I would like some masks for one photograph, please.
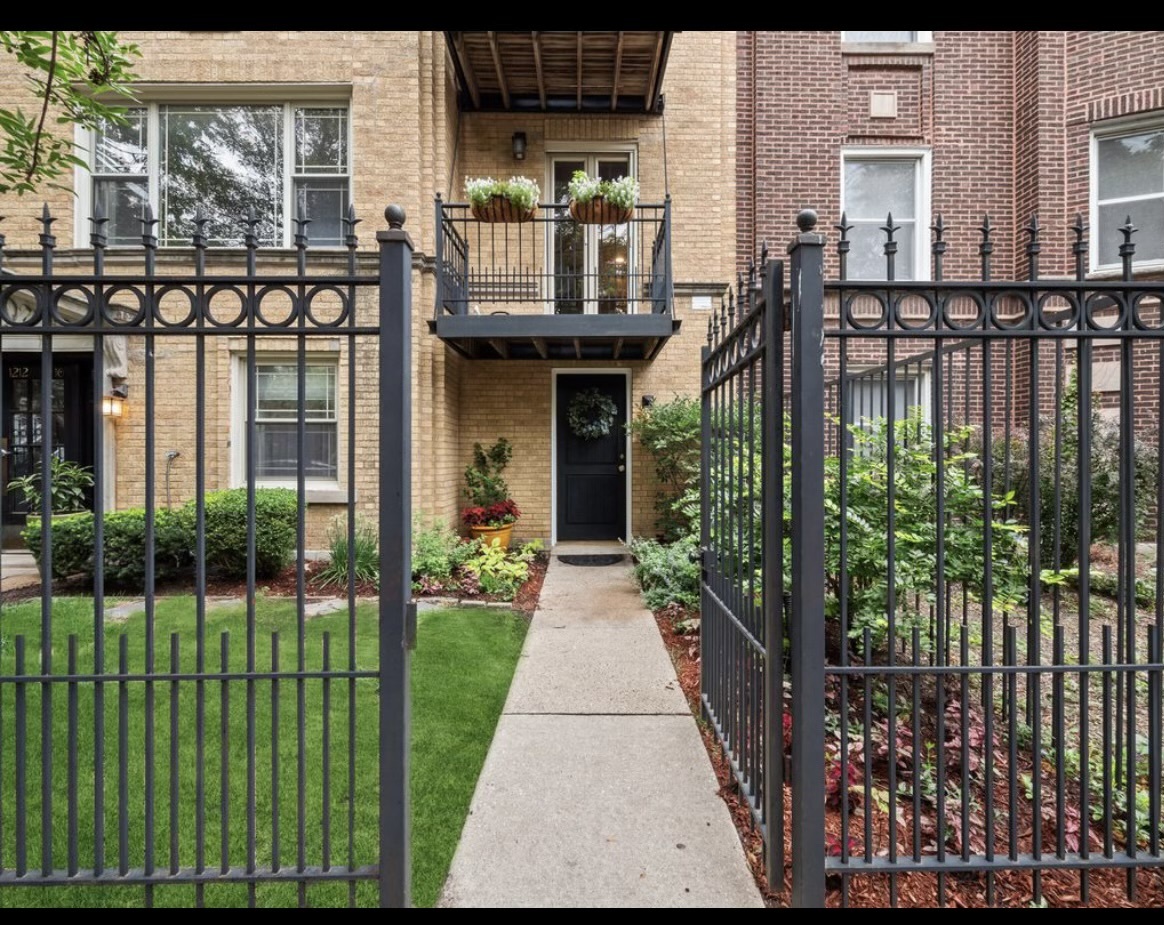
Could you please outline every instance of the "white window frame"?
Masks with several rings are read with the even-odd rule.
[[[627,157],[629,174],[637,178],[637,145],[633,143],[563,143],[546,143],[546,182],[547,198],[553,194],[554,166],[556,161],[574,159],[584,161],[588,173],[598,159]],[[551,297],[545,310],[547,314],[554,314],[555,307],[552,300],[555,269],[553,265],[553,245],[554,225],[548,222],[546,229],[545,252],[546,256],[547,284],[551,289],[546,295]],[[587,239],[587,280],[595,279],[597,275],[597,247]],[[598,304],[596,299],[583,298],[583,314],[589,315],[597,313]],[[634,267],[635,255],[633,251],[634,235],[632,230],[628,247],[628,266]],[[638,300],[628,293],[628,314],[633,314],[637,309]]]
[[[930,244],[932,165],[932,151],[925,147],[871,146],[844,146],[841,150],[840,175],[840,212],[846,212],[844,193],[846,163],[851,160],[878,161],[912,161],[918,165],[915,171],[915,201],[916,205],[914,247],[914,280],[924,281],[932,279]]]
[[[231,370],[230,434],[231,460],[231,488],[246,487],[247,390],[247,354],[233,352]],[[305,484],[309,494],[308,501],[316,500],[309,496],[314,492],[337,492],[342,488],[339,478],[343,468],[343,460],[341,400],[340,356],[337,352],[309,351],[306,355],[306,366],[329,366],[336,369],[335,409],[336,445],[336,479],[305,476]],[[299,357],[295,352],[272,351],[254,353],[256,367],[266,365],[296,365]],[[295,489],[298,485],[298,479],[264,479],[256,476],[256,487],[278,487]]]
[[[1099,173],[1098,157],[1100,140],[1158,131],[1164,133],[1164,119],[1158,113],[1150,116],[1139,116],[1111,121],[1092,127],[1089,140],[1089,272],[1100,276],[1117,275],[1122,272],[1122,263],[1118,261],[1106,264],[1100,264],[1098,177]],[[1164,258],[1133,260],[1133,267],[1140,271],[1151,272],[1164,270]],[[1106,201],[1113,204],[1133,199],[1128,197]],[[1150,197],[1134,197],[1135,201]],[[1158,197],[1164,199],[1164,191]]]
[[[918,400],[904,408],[894,407],[894,422],[902,420],[910,407],[921,406],[923,421],[927,424],[932,424],[932,358],[914,363],[903,360],[894,378],[895,382],[911,382]],[[847,404],[845,425],[863,423],[854,417],[855,409],[852,402],[851,388],[855,380],[861,380],[866,372],[881,371],[887,376],[889,371],[881,365],[846,370],[846,379],[845,388],[849,390],[845,397]],[[884,394],[881,407],[888,412],[888,403]],[[879,380],[883,386],[888,385],[889,379]],[[887,412],[883,417],[888,420]]]
[[[342,108],[347,111],[348,197],[352,202],[352,186],[354,175],[354,138],[351,100],[340,96],[317,99],[292,97],[273,99],[259,95],[252,99],[190,98],[186,96],[145,101],[128,108],[145,108],[147,112],[148,187],[150,205],[156,218],[161,218],[160,199],[160,168],[161,154],[160,107],[168,105],[229,106],[283,106],[283,217],[282,239],[275,247],[293,248],[295,207],[293,191],[296,177],[295,126],[294,112],[299,109]],[[75,172],[76,207],[74,229],[75,247],[89,248],[91,228],[89,220],[93,209],[93,173],[79,166]],[[75,144],[82,159],[92,158],[94,132],[78,127],[75,132]],[[310,245],[312,250],[343,250],[342,245]],[[188,241],[181,244],[162,245],[165,250],[191,246]],[[339,179],[345,175],[334,174],[328,176]]]
[[[914,30],[916,34],[914,39],[910,42],[896,42],[892,41],[878,42],[872,42],[865,40],[848,39],[849,32],[841,31],[841,40],[843,44],[853,46],[910,47],[918,45],[929,45],[933,43],[933,31],[924,31]]]

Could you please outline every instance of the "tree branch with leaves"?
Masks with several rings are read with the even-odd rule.
[[[0,193],[31,194],[43,183],[60,188],[70,188],[54,181],[76,166],[87,167],[87,162],[77,155],[71,129],[74,125],[91,130],[106,121],[124,122],[125,103],[133,103],[133,60],[141,55],[135,44],[122,42],[115,31],[0,31],[0,47],[14,57],[37,103],[32,109],[0,107]],[[57,135],[52,127],[68,126],[70,130]]]

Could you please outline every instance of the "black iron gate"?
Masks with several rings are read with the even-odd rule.
[[[964,901],[970,884],[988,905],[1090,900],[1092,894],[1158,897],[1163,875],[1164,623],[1164,427],[1164,286],[1132,278],[1135,227],[1126,222],[1107,255],[1115,272],[1088,277],[1088,230],[1080,217],[1068,231],[1075,279],[1040,279],[1041,229],[1036,219],[1025,228],[1027,280],[992,281],[993,230],[988,219],[973,231],[980,277],[967,283],[944,280],[949,231],[939,217],[932,229],[933,281],[896,281],[897,231],[891,216],[884,227],[885,278],[868,282],[845,279],[850,229],[842,216],[837,251],[840,280],[824,281],[824,243],[809,212],[790,250],[790,308],[785,325],[779,265],[761,266],[761,289],[750,280],[713,323],[704,360],[703,701],[767,839],[769,882],[783,885],[782,750],[791,756],[792,903],[823,906],[831,882],[842,905],[884,887],[887,903]],[[785,635],[774,603],[788,599]]]
[[[823,658],[808,659],[812,643],[798,637],[796,622],[786,626],[788,613],[809,613],[811,582],[788,580],[821,568],[821,553],[805,523],[790,517],[800,498],[819,495],[820,479],[812,474],[824,421],[803,412],[802,399],[821,387],[819,362],[800,363],[820,342],[820,325],[803,327],[801,299],[819,300],[822,281],[820,255],[823,241],[804,214],[800,233],[789,248],[792,303],[784,302],[785,264],[768,259],[767,248],[710,321],[702,365],[701,677],[704,709],[729,757],[739,787],[766,842],[766,872],[773,890],[783,885],[785,850],[785,762],[789,761],[796,801],[793,806],[793,888],[799,896],[824,850],[823,829],[809,825],[798,803],[823,797],[823,738],[808,725],[793,726],[795,715],[805,715],[804,701],[823,689]],[[785,384],[795,383],[790,404],[786,402]]]
[[[117,268],[140,261],[136,270],[107,273],[105,216],[92,218],[92,268],[54,268],[56,242],[47,205],[42,219],[39,272],[7,271],[0,283],[0,351],[10,338],[40,337],[40,354],[24,354],[38,367],[40,432],[52,433],[53,340],[68,334],[92,339],[93,480],[91,513],[54,515],[52,441],[40,441],[40,500],[25,536],[41,560],[39,618],[14,624],[15,603],[0,608],[0,899],[18,903],[22,888],[134,888],[118,902],[214,904],[271,900],[263,891],[292,888],[278,903],[379,901],[383,905],[408,905],[408,651],[416,636],[410,570],[410,377],[412,248],[399,207],[388,208],[375,272],[361,274],[354,209],[345,217],[345,254],[308,256],[308,221],[296,220],[294,271],[277,276],[258,272],[260,219],[252,214],[240,223],[246,270],[221,273],[206,270],[241,258],[208,250],[208,220],[201,211],[192,219],[192,253],[159,255],[152,214],[143,217],[141,249],[116,251]],[[308,479],[321,469],[334,475],[346,521],[348,576],[345,607],[322,632],[307,620]],[[242,390],[238,494],[226,500],[208,490],[223,486],[221,413],[232,363]],[[296,549],[294,602],[278,613],[262,595],[268,532],[277,529]],[[353,560],[361,509],[378,523],[380,579],[379,603],[358,601]],[[118,451],[120,491],[141,503],[136,514],[106,508],[105,433],[110,412],[129,430]],[[241,576],[246,599],[224,624],[207,595],[212,563]],[[179,432],[190,444],[179,506],[159,498],[159,469],[179,456],[166,450]],[[108,391],[104,347],[107,338],[127,338],[133,363],[129,394]],[[145,613],[140,635],[121,631],[106,610],[115,593]],[[369,482],[379,498],[357,510],[356,481],[378,439],[378,469]],[[272,476],[272,454],[291,493],[277,517],[259,478]],[[189,565],[189,597],[175,601],[156,593],[181,565]],[[324,357],[330,365],[322,387],[309,374]],[[219,548],[234,530],[232,551]]]

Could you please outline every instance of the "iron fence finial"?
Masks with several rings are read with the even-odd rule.
[[[244,233],[244,244],[250,250],[256,249],[258,245],[257,227],[260,223],[260,220],[256,214],[253,206],[249,207],[245,216],[240,219],[240,224],[246,229]]]
[[[1036,211],[1024,229],[1029,236],[1029,240],[1026,249],[1029,260],[1029,275],[1032,280],[1038,278],[1039,260],[1039,255],[1042,249],[1039,237],[1041,229]]]
[[[147,202],[144,206],[139,222],[142,226],[142,242],[144,247],[148,249],[152,249],[157,247],[158,241],[154,231],[154,227],[158,222],[154,215],[151,205]]]
[[[851,243],[848,237],[848,233],[853,227],[847,220],[847,213],[843,211],[841,215],[839,224],[833,226],[838,232],[837,252],[839,260],[839,278],[843,280],[847,278],[847,256],[851,247]]]
[[[935,222],[930,226],[934,236],[931,246],[931,250],[933,257],[935,279],[942,279],[943,271],[943,258],[948,246],[947,242],[944,240],[945,226],[942,214],[938,213]]]
[[[1133,225],[1130,213],[1126,218],[1124,224],[1117,229],[1123,237],[1123,241],[1119,246],[1118,251],[1123,267],[1123,275],[1125,279],[1131,279],[1132,273],[1132,266],[1136,248],[1133,236],[1139,229]]]
[[[707,340],[709,347],[713,344],[713,329],[712,320],[714,315],[714,311],[711,316],[709,316],[707,327]],[[722,296],[721,301],[722,303]]]
[[[762,268],[766,268],[769,258],[769,249],[767,239],[762,239],[760,255],[760,264]]]
[[[357,216],[354,204],[349,204],[347,212],[342,221],[345,226],[345,246],[351,249],[358,247],[358,238],[356,234],[355,228],[362,220]]]
[[[90,244],[95,250],[106,247],[107,242],[107,236],[105,232],[105,227],[109,220],[104,214],[104,210],[100,201],[94,205],[93,214],[89,220],[92,226],[90,237]]]
[[[818,216],[815,210],[810,208],[806,208],[797,213],[796,220],[797,226],[801,233],[812,233],[818,221]]]
[[[293,220],[295,227],[294,244],[297,249],[302,250],[307,248],[308,244],[308,237],[307,226],[313,221],[306,217],[306,208],[304,199],[301,196],[297,205],[297,211],[296,216]]]
[[[194,226],[194,231],[192,235],[192,246],[196,249],[205,249],[208,243],[205,233],[205,227],[209,222],[209,216],[207,215],[203,206],[200,203],[196,208],[192,223]]]
[[[406,213],[403,207],[397,204],[391,204],[385,210],[384,215],[389,224],[390,229],[397,230],[402,228],[406,220]]]

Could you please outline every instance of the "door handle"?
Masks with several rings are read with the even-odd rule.
[[[619,472],[624,472],[625,470],[625,465],[620,464],[617,468]]]

